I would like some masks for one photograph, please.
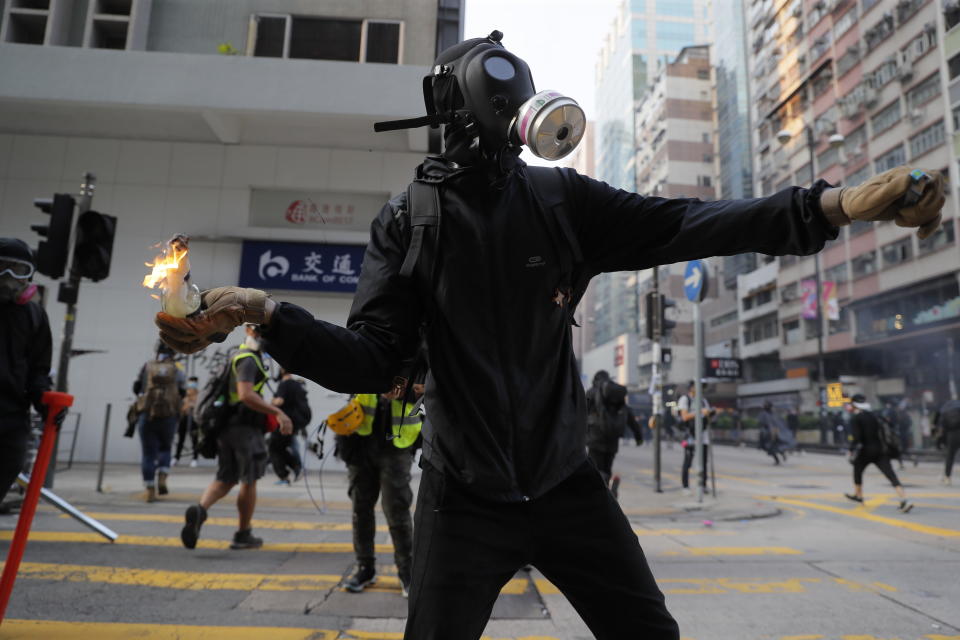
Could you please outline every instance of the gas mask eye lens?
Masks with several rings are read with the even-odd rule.
[[[486,72],[492,77],[497,80],[506,81],[511,79],[515,76],[516,72],[514,65],[508,59],[498,56],[490,56],[483,61],[483,65]]]

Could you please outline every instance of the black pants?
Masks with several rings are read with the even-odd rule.
[[[600,473],[604,483],[608,485],[612,476],[612,466],[616,455],[616,451],[602,450],[590,447],[588,447],[588,456]]]
[[[681,477],[683,488],[689,488],[689,472],[694,460],[695,452],[695,444],[691,439],[684,449],[684,454]],[[709,445],[705,444],[703,446],[701,485],[707,487],[707,469]]]
[[[678,626],[666,608],[664,598],[653,577],[633,529],[594,467],[586,461],[567,479],[543,496],[525,503],[488,502],[467,492],[462,486],[424,462],[415,518],[416,535],[413,576],[405,640],[475,640],[481,636],[501,588],[526,564],[534,565],[564,594],[599,640],[638,638],[646,640],[679,640]]]
[[[381,506],[387,521],[395,552],[395,563],[399,573],[408,573],[411,569],[413,548],[413,526],[410,512],[413,496],[410,486],[413,452],[408,449],[385,449],[362,464],[348,464],[349,493],[353,509],[353,543],[358,564],[375,564],[374,542],[376,523],[374,509],[378,499],[382,493]]]
[[[185,441],[188,435],[190,436],[192,460],[197,460],[199,456],[198,443],[199,445],[199,434],[197,426],[192,415],[188,413],[180,418],[178,425],[177,437],[176,452],[174,457],[178,460],[182,457]]]
[[[872,463],[878,468],[894,487],[902,485],[892,467],[890,458],[880,454],[865,454],[861,452],[854,461],[853,468],[853,477],[855,485],[862,485],[863,472],[868,465]]]
[[[957,453],[960,448],[960,430],[954,430],[946,434],[946,453],[944,474],[947,478],[951,477],[952,469],[954,460]]]
[[[30,436],[29,423],[25,421],[0,421],[0,502],[2,502],[18,475],[23,469],[26,457]]]
[[[286,480],[292,470],[295,476],[299,474],[301,469],[301,460],[297,450],[298,446],[295,434],[283,435],[277,430],[270,434],[269,445],[269,456],[274,471],[281,480]]]

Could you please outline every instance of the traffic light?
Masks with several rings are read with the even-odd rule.
[[[667,298],[662,294],[656,295],[652,292],[646,293],[646,335],[648,339],[653,340],[665,336],[668,332],[676,327],[676,322],[667,318],[666,313],[666,309],[677,306],[674,300]]]
[[[661,295],[660,308],[660,326],[661,336],[665,336],[669,332],[676,327],[676,322],[667,318],[666,312],[668,308],[676,307],[676,302],[673,300]]]
[[[37,254],[37,270],[53,279],[57,279],[63,276],[67,260],[75,203],[74,198],[67,194],[55,194],[53,198],[36,198],[33,205],[52,217],[48,225],[31,225],[31,229],[45,239],[39,243]]]
[[[74,248],[73,267],[78,276],[88,278],[94,281],[101,281],[109,276],[113,244],[116,226],[116,217],[90,210],[83,213],[78,217],[76,239]]]

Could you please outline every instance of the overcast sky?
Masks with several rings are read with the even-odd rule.
[[[609,30],[621,0],[466,0],[464,38],[483,37],[496,28],[504,33],[503,43],[505,47],[526,61],[530,67],[538,90],[554,89],[576,100],[583,107],[589,121],[595,119],[594,71],[597,58],[604,36]]]

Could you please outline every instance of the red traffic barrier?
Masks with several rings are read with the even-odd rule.
[[[6,562],[0,583],[0,625],[2,623],[26,545],[30,529],[55,443],[58,426],[56,420],[58,415],[73,404],[74,397],[66,393],[47,391],[42,395],[42,402],[47,408],[44,430],[25,498],[22,505],[15,533],[8,551]]]

